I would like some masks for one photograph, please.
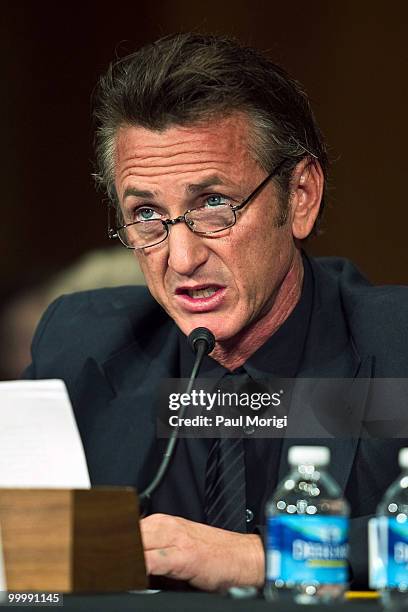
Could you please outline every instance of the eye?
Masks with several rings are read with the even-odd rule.
[[[221,205],[225,205],[229,203],[229,198],[226,197],[219,194],[211,194],[205,198],[205,204],[210,207],[216,207]]]
[[[152,208],[148,207],[139,207],[133,211],[132,217],[132,221],[136,222],[137,221],[146,221],[154,219],[159,219],[161,218],[158,212]]]

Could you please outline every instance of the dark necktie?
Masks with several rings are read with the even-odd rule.
[[[205,505],[204,509],[207,524],[221,528],[242,533],[246,533],[246,496],[244,443],[242,438],[215,438],[211,447],[207,462],[205,488]],[[223,379],[221,385],[224,390],[232,381],[235,391],[249,379],[247,375],[241,375],[227,374]]]

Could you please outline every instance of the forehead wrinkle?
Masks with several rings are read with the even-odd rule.
[[[125,184],[143,188],[152,181],[156,182],[161,176],[165,179],[187,176],[183,183],[195,184],[207,178],[209,173],[220,176],[230,184],[237,184],[237,173],[249,155],[242,129],[237,132],[237,126],[235,121],[223,138],[217,126],[204,131],[200,125],[197,132],[185,130],[181,134],[179,126],[167,133],[155,134],[149,130],[135,129],[131,128],[118,136],[116,143],[116,178],[120,190],[125,188]],[[238,169],[231,177],[232,168]],[[138,184],[139,177],[142,183]]]
[[[197,169],[197,161],[192,160],[181,164],[179,162],[175,163],[167,164],[157,164],[153,166],[149,164],[137,166],[135,169],[137,171],[151,168],[157,170],[177,167],[178,168],[182,168],[186,167],[193,166]],[[221,160],[204,160],[200,162],[200,166],[205,166],[215,164],[219,164]],[[122,169],[122,173],[134,168],[134,164],[129,164]],[[231,165],[232,162],[224,159],[222,161],[224,165]]]
[[[168,148],[173,148],[178,146],[183,148],[187,145],[197,145],[201,147],[205,138],[197,138],[188,141],[184,140],[177,142],[170,142],[162,144],[156,143],[158,144],[141,145],[143,146],[138,149],[142,148],[154,150],[156,149],[160,150]],[[124,148],[128,148],[127,144],[125,139]],[[120,139],[118,142],[118,146],[120,146]]]
[[[136,152],[131,155],[124,158],[121,162],[126,164],[130,162],[139,162],[140,159],[144,162],[155,162],[158,158],[159,160],[176,158],[181,156],[182,157],[186,157],[189,159],[202,155],[204,151],[186,151],[184,148],[183,151],[172,153],[165,156],[161,154],[153,155],[141,155]],[[204,153],[208,155],[218,154],[220,160],[226,159],[224,155],[220,155],[220,150],[218,149],[214,150],[208,149]],[[194,162],[188,162],[181,162],[184,163],[196,163]],[[208,161],[208,160],[204,160],[204,162]],[[211,161],[217,161],[215,160],[209,160]]]
[[[150,173],[138,172],[132,172],[130,171],[125,174],[121,174],[120,177],[123,180],[131,176],[134,176],[144,178],[150,178],[155,177],[155,174]],[[180,170],[174,169],[168,170],[168,167],[166,165],[166,171],[161,172],[161,176],[164,176],[176,174],[180,174]],[[189,174],[192,173],[197,174],[197,170],[195,166],[193,169],[183,169],[183,173]],[[210,170],[214,172],[220,172],[219,168],[214,167],[210,165],[207,169],[206,167],[205,170]]]
[[[127,177],[133,175],[146,177],[155,176],[158,172],[164,175],[169,174],[188,172],[192,172],[212,170],[215,172],[220,172],[220,161],[224,166],[229,167],[232,165],[232,160],[221,159],[223,160],[206,159],[199,162],[193,160],[182,163],[160,164],[153,165],[147,164],[141,164],[135,167],[134,164],[130,163],[119,169],[119,178],[123,180]],[[196,168],[198,164],[200,167]]]

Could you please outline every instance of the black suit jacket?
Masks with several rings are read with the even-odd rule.
[[[161,378],[177,377],[177,357],[178,343],[175,325],[143,286],[90,291],[61,297],[49,307],[38,328],[33,343],[33,363],[24,374],[26,378],[63,378],[67,385],[84,445],[92,484],[134,485],[141,491],[150,481],[160,460],[165,442],[155,438],[155,415],[150,401]],[[350,382],[345,409],[345,418],[352,412],[359,417],[365,412],[370,391],[367,381],[374,377],[408,377],[408,287],[372,287],[347,260],[333,258],[310,259],[314,282],[313,308],[299,378],[348,378]],[[398,474],[397,450],[406,443],[401,439],[384,440],[328,437],[324,418],[305,419],[305,404],[300,401],[291,405],[291,419],[304,419],[305,427],[316,434],[316,439],[308,438],[307,443],[324,443],[331,448],[331,473],[343,489],[352,507],[351,537],[354,586],[367,584],[366,519],[373,513],[385,490]],[[280,465],[267,465],[268,470],[279,470],[280,479],[287,471],[287,449],[294,441],[287,438],[283,441]],[[205,465],[203,459],[196,464],[197,480],[204,486]]]

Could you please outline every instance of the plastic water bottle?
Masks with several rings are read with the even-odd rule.
[[[296,603],[328,603],[342,598],[348,582],[348,527],[349,505],[342,496],[340,488],[326,471],[330,458],[330,451],[327,447],[307,446],[294,446],[289,449],[288,459],[291,469],[290,473],[279,485],[266,507],[266,573],[265,598],[272,601],[290,595]]]
[[[408,448],[402,448],[399,453],[399,464],[402,472],[398,479],[388,488],[377,509],[377,518],[370,520],[369,526],[370,586],[380,589],[384,606],[389,609],[396,610],[408,609]]]

